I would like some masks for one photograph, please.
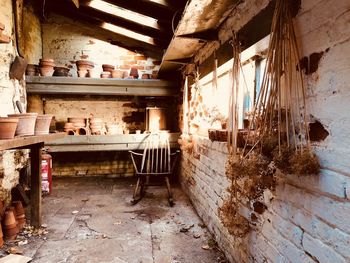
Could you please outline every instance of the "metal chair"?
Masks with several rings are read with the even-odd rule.
[[[168,136],[168,133],[160,131],[156,133],[150,133],[147,139],[145,149],[144,147],[143,153],[139,153],[130,151],[131,157],[135,170],[135,174],[137,177],[137,182],[134,191],[132,202],[133,205],[140,201],[143,197],[145,193],[145,189],[148,183],[150,176],[160,176],[164,177],[168,193],[168,197],[169,205],[173,207],[173,197],[169,180],[169,176],[173,174],[178,157],[179,150],[172,153],[171,152]]]

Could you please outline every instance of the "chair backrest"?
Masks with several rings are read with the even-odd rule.
[[[141,172],[144,173],[154,174],[165,173],[171,173],[171,154],[168,133],[159,131],[161,132],[151,132],[146,142],[146,146],[143,153],[141,167]]]

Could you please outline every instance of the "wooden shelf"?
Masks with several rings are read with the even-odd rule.
[[[75,136],[71,136],[67,135],[62,138],[52,141],[47,144],[50,152],[68,152],[103,151],[116,151],[139,150],[144,149],[146,138],[147,140],[148,135],[144,134],[137,135],[135,134],[123,134],[119,135],[97,135]],[[173,148],[179,148],[177,141],[181,133],[170,133],[169,136],[170,146]]]
[[[20,148],[24,148],[34,144],[45,143],[49,142],[52,140],[56,140],[64,137],[66,135],[63,133],[52,133],[52,134],[33,136],[19,137],[12,139],[10,139],[0,140],[0,150],[6,150]]]
[[[178,89],[176,83],[162,80],[144,79],[110,79],[88,78],[51,77],[26,76],[27,88],[27,92],[30,94],[66,94],[103,95],[119,95],[142,96],[174,96],[178,95]]]

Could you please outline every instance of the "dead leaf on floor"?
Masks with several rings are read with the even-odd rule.
[[[116,221],[118,222],[114,222],[113,225],[119,225],[123,223],[120,221]]]
[[[28,244],[28,240],[23,240],[21,241],[20,241],[16,244],[19,246],[25,245]]]
[[[73,212],[72,210],[72,214],[76,214],[80,212],[78,210],[74,210]]]
[[[200,238],[201,235],[199,233],[195,233],[194,235],[193,233],[193,237],[196,239]]]
[[[12,254],[23,254],[23,250],[19,249],[21,248],[16,247],[12,247],[8,249],[7,252],[7,253]]]
[[[194,224],[190,225],[186,226],[186,225],[181,227],[180,232],[184,233],[189,231],[193,226],[194,228]]]
[[[206,250],[210,250],[210,246],[208,245],[204,245],[203,244],[202,249]]]

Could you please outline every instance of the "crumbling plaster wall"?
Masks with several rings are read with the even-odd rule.
[[[308,96],[309,113],[325,127],[329,133],[325,140],[313,143],[313,148],[320,160],[322,169],[318,176],[307,176],[297,177],[290,175],[280,182],[275,192],[265,191],[263,198],[268,210],[261,214],[254,212],[252,206],[241,207],[241,213],[248,218],[256,217],[252,231],[242,239],[231,236],[222,224],[218,216],[218,209],[228,194],[226,190],[230,183],[225,175],[225,165],[227,154],[226,143],[212,142],[206,138],[195,137],[195,147],[193,153],[182,152],[181,179],[183,187],[190,197],[198,213],[215,236],[219,245],[225,252],[231,262],[350,262],[350,230],[349,224],[350,204],[350,151],[348,146],[350,142],[349,129],[350,125],[349,110],[350,88],[349,62],[350,44],[350,2],[346,0],[333,1],[321,0],[302,0],[300,10],[295,20],[295,24],[302,57],[308,57],[315,52],[324,52],[315,72],[306,76]],[[260,3],[265,1],[246,1],[238,7],[240,15],[237,20],[231,20],[226,28],[238,28],[247,21],[244,17],[258,12],[261,8]],[[219,44],[209,44],[197,54],[196,61],[203,61]],[[220,31],[220,38],[225,40],[229,32]]]
[[[0,44],[0,116],[6,116],[9,114],[18,112],[14,103],[16,100],[20,100],[24,106],[27,104],[26,97],[25,80],[18,81],[9,78],[9,71],[12,63],[17,55],[16,42],[15,44],[14,18],[11,0],[1,0],[0,18],[0,22],[5,25],[4,34],[11,36],[12,41],[8,44]],[[27,164],[28,156],[26,151],[17,151],[12,150],[8,151],[0,151],[0,200],[7,202],[10,200],[10,192],[12,188],[18,184],[19,174],[19,170]],[[21,40],[22,43],[31,42],[31,48],[25,50],[24,55],[29,61],[32,59],[34,60],[41,55],[41,28],[39,19],[34,13],[33,8],[26,6],[23,19],[24,23],[23,27],[26,29]]]

